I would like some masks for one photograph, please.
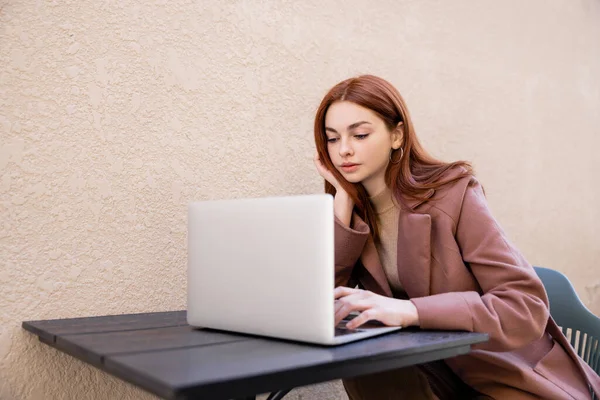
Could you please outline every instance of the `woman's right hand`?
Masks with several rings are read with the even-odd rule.
[[[320,159],[317,151],[315,155],[314,160],[315,165],[320,175],[336,189],[336,193],[334,199],[334,214],[346,227],[350,226],[351,219],[354,206],[354,202],[345,190],[340,186],[338,181],[335,177],[332,172],[327,169]]]
[[[343,189],[334,175],[331,171],[329,171],[320,158],[318,152],[316,152],[313,160],[319,174],[336,189],[336,193]]]

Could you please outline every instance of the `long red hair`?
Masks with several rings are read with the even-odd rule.
[[[333,165],[328,153],[325,129],[325,117],[330,105],[337,101],[348,101],[371,110],[382,119],[391,133],[402,122],[403,136],[402,151],[397,150],[392,153],[393,163],[389,162],[385,177],[386,183],[402,206],[407,207],[406,200],[411,199],[427,202],[426,192],[459,179],[473,173],[471,165],[465,161],[447,163],[437,160],[427,153],[418,140],[406,104],[397,89],[384,79],[371,75],[363,75],[342,81],[333,87],[324,97],[316,113],[314,124],[314,137],[320,159],[334,175],[340,184],[353,200],[355,204],[355,211],[369,226],[375,240],[380,239],[374,209],[362,184],[348,182]],[[464,167],[463,173],[448,179],[440,179],[446,171],[457,166]],[[325,192],[334,195],[336,190],[329,182],[325,181]]]

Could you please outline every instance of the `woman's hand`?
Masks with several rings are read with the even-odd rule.
[[[338,191],[343,190],[339,184],[338,180],[335,177],[332,172],[327,169],[327,168],[320,159],[318,152],[316,152],[313,160],[319,174],[328,182]]]
[[[340,186],[338,181],[335,177],[332,172],[327,169],[320,159],[317,151],[315,155],[314,160],[315,165],[319,174],[336,189],[336,192],[334,200],[334,212],[336,216],[341,222],[347,226],[350,226],[352,216],[352,212],[354,207],[354,202],[345,190]]]
[[[403,327],[419,325],[419,319],[417,310],[414,304],[408,300],[403,300],[382,296],[366,290],[356,289],[341,286],[336,288],[334,292],[335,298],[335,325],[339,323],[353,311],[360,311],[361,313],[347,324],[348,329],[356,329],[365,323],[370,320],[376,320],[388,326],[399,326]]]

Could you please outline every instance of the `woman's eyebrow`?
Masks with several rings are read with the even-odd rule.
[[[371,124],[370,122],[366,121],[359,121],[348,126],[347,129],[347,130],[351,130],[356,128],[364,124]],[[328,131],[335,133],[339,133],[336,130],[330,127],[325,127],[325,130]]]

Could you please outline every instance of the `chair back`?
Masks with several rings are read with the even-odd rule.
[[[588,310],[578,297],[572,285],[566,276],[558,271],[542,267],[533,267],[543,283],[549,299],[550,314],[559,326],[577,353],[596,373],[600,374],[600,319]]]

